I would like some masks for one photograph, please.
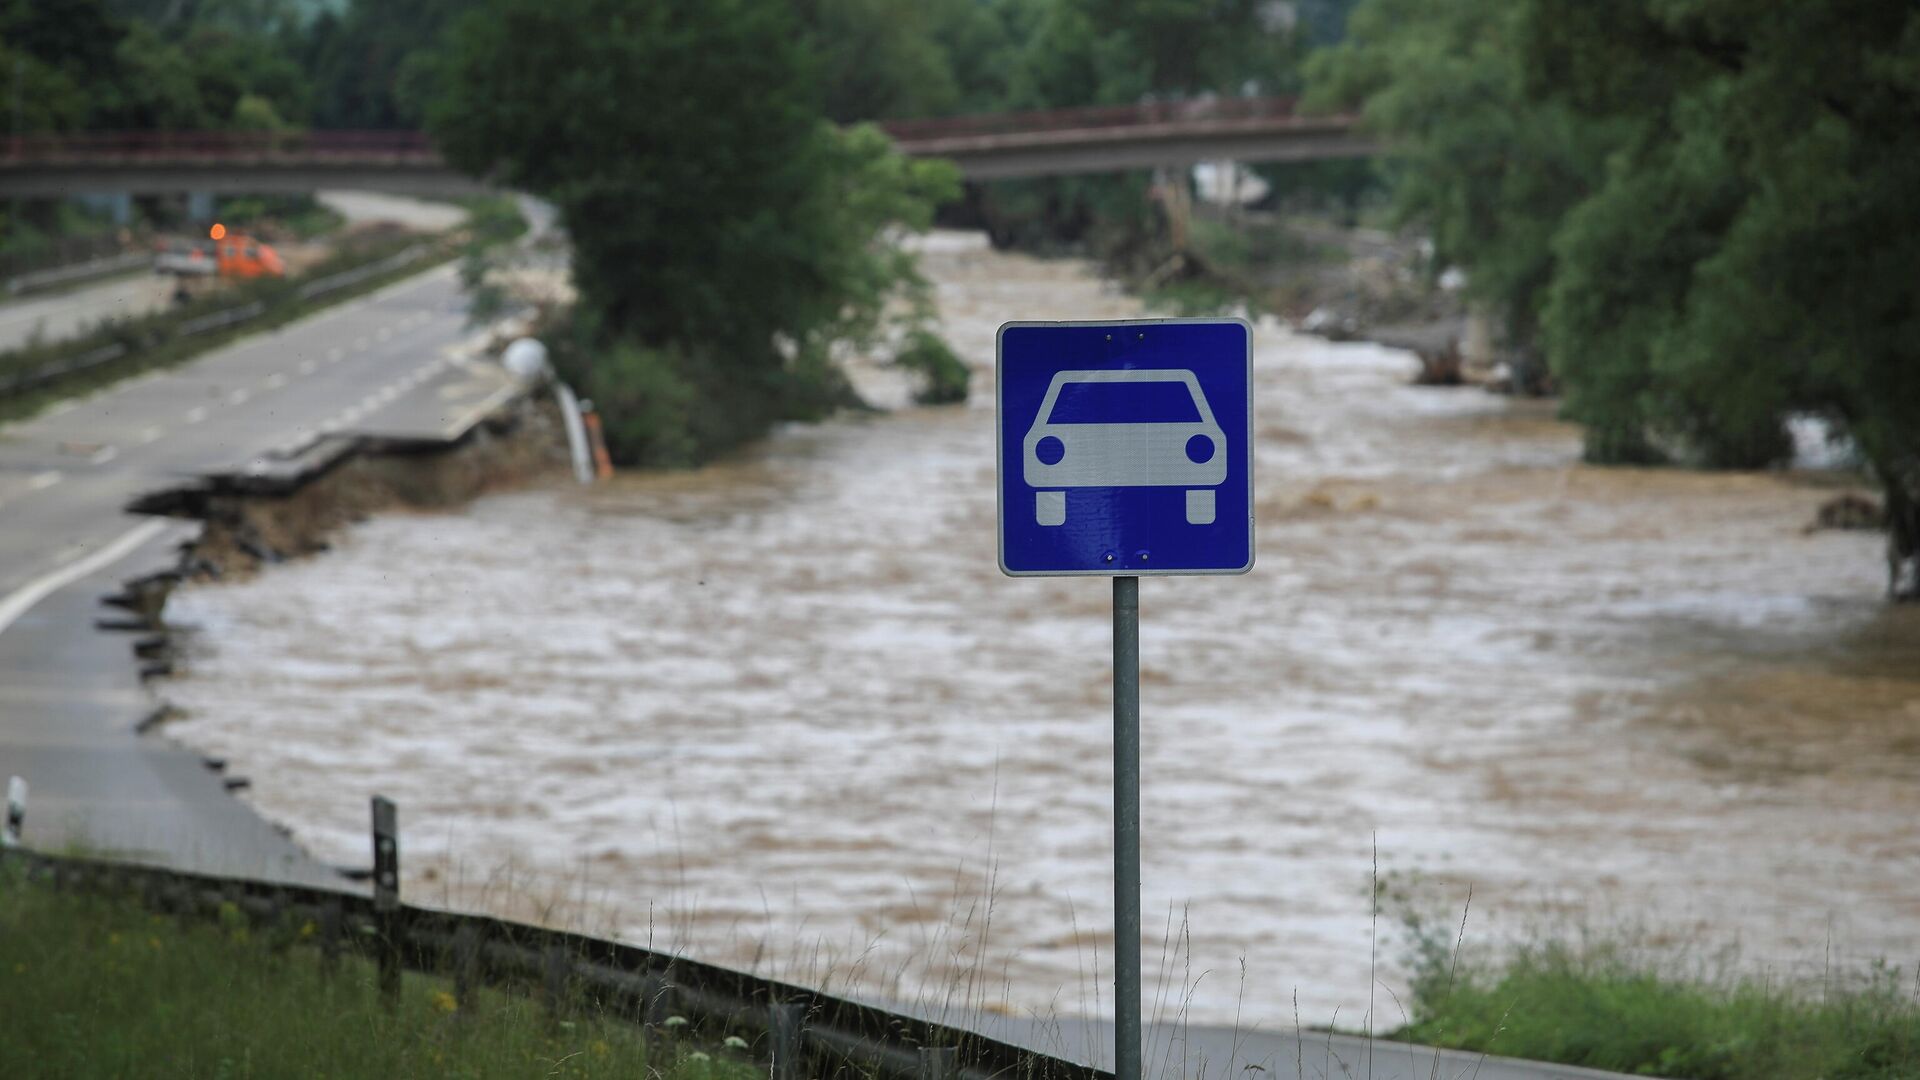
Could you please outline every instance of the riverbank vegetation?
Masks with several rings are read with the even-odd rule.
[[[875,128],[834,126],[822,116],[800,31],[783,0],[678,0],[634,10],[615,0],[492,0],[455,24],[446,40],[427,120],[437,142],[455,165],[551,200],[570,236],[579,302],[566,323],[549,327],[557,371],[595,401],[616,461],[685,466],[757,436],[780,420],[817,418],[856,399],[834,360],[837,350],[882,346],[888,333],[922,334],[921,305],[892,306],[921,286],[910,256],[886,232],[927,227],[934,207],[957,191],[952,166],[906,159]]]
[[[1502,964],[1456,964],[1448,941],[1428,941],[1419,956],[1412,985],[1411,1021],[1390,1039],[1635,1074],[1701,1080],[1898,1080],[1920,1076],[1920,1000],[1914,972],[1875,967],[1860,979],[1800,982],[1659,964],[1617,944],[1549,942],[1524,947]]]
[[[533,999],[484,989],[463,1006],[449,981],[408,973],[395,1006],[382,1001],[373,964],[348,954],[330,976],[322,967],[313,926],[293,924],[272,932],[251,928],[238,912],[220,924],[183,922],[150,913],[132,900],[63,892],[30,881],[16,867],[0,867],[0,1010],[8,1019],[8,1036],[0,1041],[0,1075],[19,1077],[181,1076],[387,1078],[392,1077],[659,1076],[666,1080],[747,1080],[765,1070],[728,1050],[647,1046],[638,1027],[586,1011],[557,1022]]]
[[[1920,249],[1920,127],[1920,14],[1904,6],[1827,0],[1783,6],[1641,0],[1603,8],[1573,0],[1471,0],[1439,6],[1408,0],[1365,0],[1352,15],[1347,41],[1311,62],[1313,94],[1326,107],[1357,105],[1396,148],[1391,167],[1401,219],[1430,229],[1440,262],[1467,270],[1474,294],[1500,314],[1509,349],[1564,391],[1566,414],[1584,424],[1590,461],[1754,468],[1786,461],[1794,447],[1785,425],[1796,414],[1818,417],[1853,446],[1884,492],[1889,528],[1889,593],[1920,600],[1920,297],[1911,284]]]

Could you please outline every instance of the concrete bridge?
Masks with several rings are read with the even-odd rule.
[[[481,192],[486,184],[449,168],[424,134],[415,132],[232,132],[125,132],[19,137],[0,142],[0,197],[49,197],[93,193],[165,194],[191,191],[224,194],[302,193],[320,189],[357,189],[416,195],[454,196]],[[1210,159],[1252,163],[1362,157],[1376,152],[1376,143],[1356,131],[1353,116],[1299,116],[1294,99],[1238,98],[891,122],[881,125],[907,155],[953,160],[971,181],[1185,166]]]

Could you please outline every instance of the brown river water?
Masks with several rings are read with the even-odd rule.
[[[1078,263],[1013,257],[946,233],[926,245],[947,334],[977,372],[970,404],[797,426],[723,465],[489,497],[458,513],[384,516],[352,529],[326,556],[175,594],[169,618],[193,630],[190,669],[168,692],[188,713],[171,732],[254,780],[247,798],[326,860],[364,864],[370,793],[401,805],[406,892],[417,901],[539,917],[879,998],[957,1001],[1022,1012],[1107,1013],[1111,930],[1109,587],[1100,579],[1006,579],[995,567],[992,362],[995,328],[1005,319],[1126,317],[1140,309]],[[1143,835],[1148,985],[1162,1012],[1279,1028],[1294,1022],[1364,1024],[1372,972],[1404,1001],[1403,937],[1369,903],[1376,879],[1457,923],[1472,888],[1467,947],[1491,949],[1545,933],[1594,931],[1785,974],[1920,962],[1920,610],[1885,606],[1878,535],[1802,531],[1833,487],[1816,476],[1589,469],[1551,405],[1407,385],[1412,359],[1374,345],[1325,343],[1264,322],[1256,333],[1258,566],[1244,578],[1150,578],[1143,583]],[[891,372],[859,364],[860,384],[881,401],[902,393]],[[1383,992],[1376,1027],[1401,1019]]]

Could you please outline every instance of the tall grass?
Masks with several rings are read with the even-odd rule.
[[[1416,939],[1410,1022],[1390,1038],[1628,1073],[1694,1080],[1889,1080],[1920,1077],[1920,972],[1903,974],[1882,964],[1846,980],[1827,978],[1812,985],[1755,976],[1724,963],[1704,967],[1648,957],[1622,941],[1537,941],[1497,961],[1460,964],[1457,943],[1423,932]]]
[[[531,999],[484,990],[462,1007],[446,981],[408,973],[395,1007],[381,1000],[373,965],[348,955],[332,975],[323,971],[309,924],[264,932],[236,913],[218,923],[181,923],[149,912],[132,900],[55,891],[0,865],[0,1077],[56,1077],[559,1077],[642,1076],[673,1080],[745,1080],[763,1071],[732,1052],[647,1046],[638,1027],[585,1012],[557,1020]]]

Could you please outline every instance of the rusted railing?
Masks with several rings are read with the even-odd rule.
[[[955,117],[884,121],[878,126],[901,142],[972,136],[1039,134],[1053,131],[1115,129],[1229,121],[1286,120],[1298,117],[1297,98],[1210,98],[1140,103],[1127,105],[969,115]]]

